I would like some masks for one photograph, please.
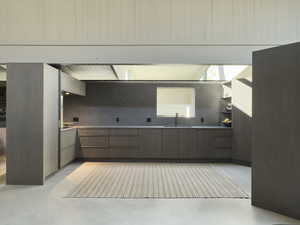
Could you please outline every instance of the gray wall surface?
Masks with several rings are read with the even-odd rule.
[[[299,192],[300,188],[300,153],[299,149],[300,145],[300,118],[299,114],[300,110],[299,92],[300,74],[300,43],[289,45],[257,52],[254,53],[253,62],[253,132],[252,173],[252,201],[253,205],[275,211],[282,214],[300,219],[300,196]]]
[[[78,96],[65,96],[64,101],[64,122],[72,121],[72,117],[79,117],[80,121],[80,125],[163,125],[174,125],[174,118],[156,118],[156,87],[194,87],[196,90],[196,117],[188,119],[184,118],[179,118],[178,125],[201,125],[201,117],[205,118],[203,124],[209,124],[214,125],[218,124],[220,115],[220,99],[222,95],[222,88],[220,84],[216,83],[200,83],[196,84],[182,83],[154,83],[148,82],[128,83],[101,82],[97,83],[87,83],[86,97]],[[153,121],[150,123],[145,122],[149,116]],[[120,122],[116,124],[116,117],[120,117]]]

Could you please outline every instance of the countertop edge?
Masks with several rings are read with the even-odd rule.
[[[71,130],[76,129],[78,128],[76,127],[71,127],[67,128],[62,128],[60,129],[62,132]]]
[[[75,126],[71,128],[67,128],[63,130],[65,130],[75,128],[101,128],[106,129],[104,128],[110,129],[108,128],[115,129],[113,128],[118,129],[226,129],[232,129],[232,127],[214,126],[190,126],[192,127],[184,126],[171,127],[165,126],[87,126],[89,125],[85,126],[84,125],[82,126]]]

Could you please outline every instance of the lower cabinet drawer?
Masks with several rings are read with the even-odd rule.
[[[76,147],[75,145],[71,145],[67,147],[61,149],[60,158],[60,166],[62,167],[66,165],[74,160],[76,156]]]
[[[131,128],[129,129],[124,128],[120,129],[110,129],[110,136],[137,136],[138,134],[138,129]]]
[[[108,147],[108,137],[80,137],[80,145],[83,147],[96,147],[103,148]]]
[[[138,137],[132,137],[124,136],[126,137],[116,136],[113,136],[109,137],[109,146],[112,147],[137,147],[139,146],[138,141]]]
[[[89,159],[96,158],[110,158],[110,152],[108,148],[97,148],[85,147],[81,147],[80,157],[83,158],[91,158]]]
[[[109,132],[108,133],[108,129],[91,128],[80,128],[79,131],[79,136],[107,136]]]

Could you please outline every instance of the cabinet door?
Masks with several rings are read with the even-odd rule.
[[[180,159],[196,159],[198,158],[197,151],[197,130],[193,129],[180,129],[179,132],[179,140],[180,152],[179,150]]]
[[[132,128],[127,129],[125,128],[118,128],[116,129],[110,129],[110,136],[137,136],[138,134],[138,129]]]
[[[226,130],[206,129],[201,129],[197,131],[197,154],[199,158],[204,159],[230,159],[231,157],[231,139],[232,133],[230,129]]]
[[[214,141],[214,146],[215,158],[218,159],[231,159],[232,155],[232,131],[231,129],[228,129],[224,130],[215,132]]]
[[[92,159],[111,158],[111,154],[110,149],[106,148],[96,147],[81,147],[81,151],[79,157],[81,158]]]
[[[74,160],[76,156],[76,146],[74,145],[70,145],[66,147],[62,149],[61,148],[60,157],[60,167],[63,167]]]
[[[82,137],[89,136],[87,137],[96,136],[107,136],[108,134],[108,129],[91,128],[80,128],[79,131],[79,136]]]
[[[140,129],[140,151],[138,157],[141,158],[150,158],[157,159],[161,157],[162,143],[162,130],[160,129],[152,129],[149,128],[145,129]]]
[[[201,129],[197,130],[197,142],[196,157],[200,159],[214,159],[215,155],[214,152],[214,130],[206,129]]]
[[[139,138],[138,129],[123,129],[118,128],[120,129],[110,129],[109,143],[110,153],[112,158],[136,158],[138,154],[140,146],[139,142]]]
[[[73,161],[76,157],[76,151],[77,129],[73,129],[69,130],[61,131],[60,138],[61,136],[60,145],[60,167],[62,167]]]
[[[82,136],[84,137],[80,137],[80,143],[81,147],[98,147],[103,148],[108,147],[108,137],[102,136],[90,136],[92,137]]]
[[[161,157],[167,159],[178,159],[179,157],[179,129],[169,128],[171,129],[163,129],[162,132],[162,140],[163,144]]]

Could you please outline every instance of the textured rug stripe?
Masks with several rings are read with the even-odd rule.
[[[249,198],[249,194],[236,185],[230,177],[216,169],[212,164],[187,164],[165,163],[85,163],[82,169],[90,168],[86,176],[79,176],[81,179],[72,191],[65,197],[70,198],[124,198],[128,199],[145,198]],[[80,168],[77,172],[80,173]]]

